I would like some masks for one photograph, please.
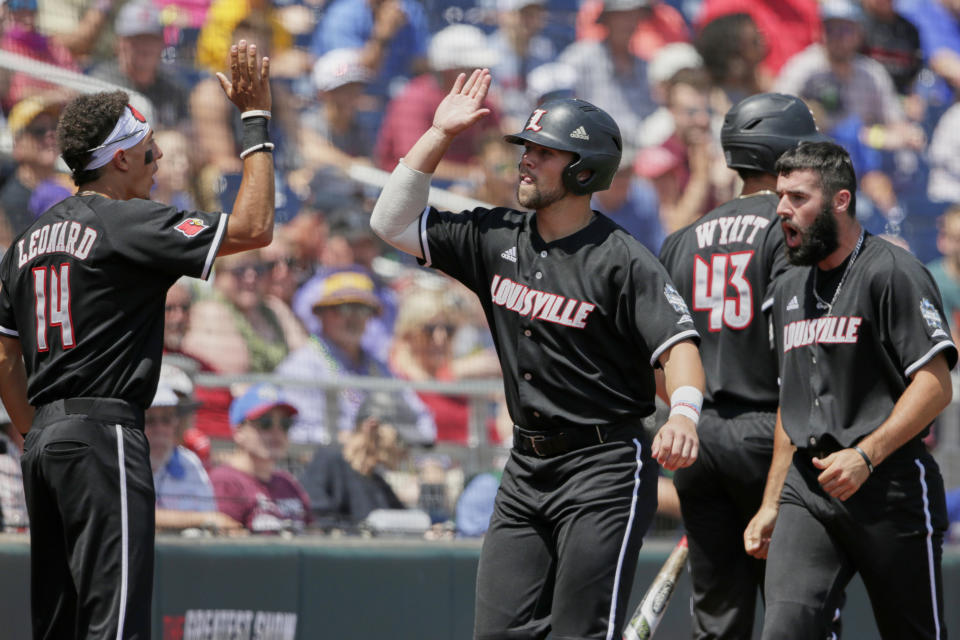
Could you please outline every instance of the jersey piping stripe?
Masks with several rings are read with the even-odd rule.
[[[774,303],[774,298],[770,297],[763,301],[761,305],[761,311],[764,312],[768,311],[772,307]]]
[[[690,329],[677,334],[669,338],[656,349],[652,355],[650,361],[651,366],[654,366],[660,355],[669,348],[680,341],[690,338],[699,338],[699,333],[695,330]]]
[[[905,376],[910,377],[914,372],[922,367],[930,361],[936,354],[945,349],[952,347],[956,348],[953,342],[949,340],[945,340],[938,343],[919,359],[909,366],[905,371]]]
[[[128,563],[129,544],[127,489],[122,425],[116,424],[115,428],[117,440],[119,475],[121,522],[121,575],[119,615],[116,639],[122,640],[125,620],[128,584],[129,561]]]
[[[15,330],[9,329],[1,325],[0,326],[0,334],[2,334],[14,337],[19,337],[19,333]]]
[[[421,251],[425,265],[426,266],[431,266],[432,262],[429,250],[429,245],[426,226],[428,216],[429,208],[425,208],[420,215],[420,239]]]
[[[941,627],[938,612],[938,601],[936,589],[935,570],[935,563],[932,542],[933,529],[929,507],[928,489],[925,477],[925,468],[923,464],[919,459],[915,459],[914,461],[920,471],[920,482],[922,489],[923,510],[927,534],[926,541],[930,590],[933,618],[935,629],[935,639],[941,638]]]
[[[623,564],[635,517],[640,481],[640,475],[643,465],[641,456],[642,446],[638,439],[634,438],[633,442],[636,448],[636,467],[634,477],[634,483],[629,516],[623,538],[617,564],[612,592],[611,605],[608,617],[608,628],[605,640],[615,640],[615,625],[622,570]]]
[[[228,213],[221,213],[220,219],[217,226],[215,237],[208,252],[200,278],[205,281],[209,276],[211,268],[219,250],[227,225]]]

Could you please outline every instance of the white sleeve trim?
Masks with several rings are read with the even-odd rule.
[[[770,297],[763,301],[761,307],[761,311],[764,312],[768,311],[772,307],[774,302],[774,298]]]
[[[0,334],[13,337],[19,337],[18,331],[10,329],[0,325]]]
[[[669,338],[656,349],[652,355],[650,362],[651,366],[654,366],[661,354],[675,344],[686,339],[699,337],[699,333],[695,330],[691,329],[674,335]]]
[[[203,268],[200,279],[207,280],[210,274],[214,260],[216,258],[224,236],[228,222],[229,214],[224,212],[220,214],[220,219],[216,230],[216,234],[209,249]]]
[[[912,364],[905,369],[905,376],[909,378],[915,372],[926,364],[939,352],[951,347],[956,348],[953,342],[949,340],[945,340],[936,344],[927,352]]]
[[[429,239],[427,233],[427,223],[429,206],[420,213],[420,237],[421,251],[423,256],[424,266],[432,266],[432,261],[429,245]]]

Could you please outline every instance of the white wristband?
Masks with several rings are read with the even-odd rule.
[[[694,424],[698,424],[700,416],[703,400],[703,395],[698,389],[692,386],[686,385],[678,388],[671,394],[670,403],[671,407],[670,416],[677,415],[682,415],[692,420]]]
[[[242,120],[253,117],[264,117],[269,120],[272,116],[271,111],[267,110],[249,110],[241,113],[241,118]]]

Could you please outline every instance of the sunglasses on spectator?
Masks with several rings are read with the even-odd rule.
[[[351,302],[335,305],[334,308],[342,314],[347,315],[351,315],[361,317],[370,317],[373,313],[373,309],[366,304]]]
[[[165,306],[165,312],[170,313],[170,312],[179,311],[185,312],[189,311],[191,305],[188,303],[167,303]]]
[[[293,423],[293,416],[285,416],[277,418],[268,415],[254,420],[248,421],[255,426],[261,431],[266,432],[278,426],[285,432],[289,431]]]
[[[55,126],[43,125],[32,125],[25,128],[24,131],[31,136],[35,138],[45,138],[47,135],[56,131]]]
[[[436,333],[436,331],[441,330],[445,331],[448,336],[453,335],[456,330],[456,325],[445,323],[431,323],[422,325],[422,331],[428,335],[432,335]]]

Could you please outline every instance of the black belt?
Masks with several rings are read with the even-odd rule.
[[[144,424],[144,410],[137,405],[123,400],[110,398],[87,398],[81,397],[53,401],[36,408],[37,418],[42,419],[70,415],[86,415],[92,418],[106,422],[115,422],[130,426],[135,426],[142,429]]]
[[[557,456],[571,451],[606,442],[610,427],[600,427],[602,426],[574,428],[552,431],[529,431],[514,424],[513,435],[513,448],[524,454],[544,458]]]

